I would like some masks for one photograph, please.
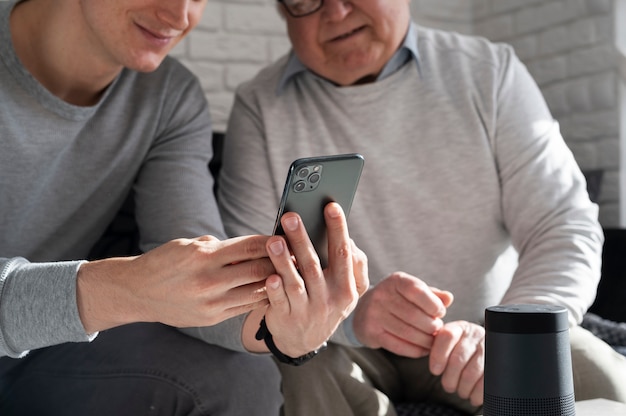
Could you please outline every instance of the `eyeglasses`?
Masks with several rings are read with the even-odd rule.
[[[280,3],[282,3],[288,13],[293,17],[303,17],[312,14],[316,12],[322,7],[324,0],[276,0]]]

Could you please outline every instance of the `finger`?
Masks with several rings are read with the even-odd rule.
[[[267,256],[266,244],[268,236],[253,235],[255,236],[245,236],[230,238],[217,243],[217,250],[215,247],[216,243],[214,240],[198,239],[195,241],[205,244],[205,249],[219,258],[220,262],[223,266],[253,259],[259,259]]]
[[[480,351],[476,351],[469,361],[467,363],[461,373],[458,385],[457,393],[461,398],[470,399],[475,393],[477,385],[482,379],[484,373],[483,371],[482,358]]]
[[[421,280],[415,277],[402,272],[392,275],[400,281],[396,287],[397,293],[427,314],[432,317],[443,317],[446,312],[446,307],[438,296]]]
[[[484,374],[476,383],[469,398],[472,405],[475,406],[479,406],[483,405],[484,395]]]
[[[454,297],[452,293],[448,291],[443,290],[433,287],[431,287],[431,289],[436,296],[442,301],[443,305],[447,308],[453,303]]]
[[[224,309],[240,307],[265,301],[267,303],[268,296],[265,281],[266,280],[249,284],[230,289],[222,298],[227,304]]]
[[[308,301],[307,296],[307,288],[296,267],[283,237],[279,236],[274,236],[267,241],[267,249],[271,260],[279,276],[279,287],[275,288],[277,290],[271,294],[276,296],[274,299],[270,298],[270,304],[273,300],[282,305],[279,291],[285,296],[285,300],[289,305],[287,309],[290,312],[292,306],[298,308],[305,307]],[[269,281],[276,282],[275,277]]]
[[[368,269],[368,261],[367,257],[363,251],[358,248],[353,240],[351,240],[352,252],[353,269],[356,283],[356,288],[359,296],[362,296],[368,289],[370,285]]]
[[[271,274],[275,273],[275,267],[269,258],[264,258],[234,263],[224,266],[223,270],[226,275],[223,280],[233,287],[241,286],[255,282],[259,282],[263,281]]]
[[[396,336],[388,332],[381,334],[380,339],[381,347],[397,355],[412,358],[419,358],[427,356],[429,352],[429,350],[418,345],[408,342],[404,339]]]
[[[273,275],[267,278],[266,285],[266,289],[269,302],[273,310],[282,315],[286,315],[290,313],[290,304],[289,299],[285,291],[283,286],[281,277],[278,275]]]
[[[450,392],[459,391],[463,382],[470,385],[467,389],[472,388],[475,383],[476,377],[480,375],[477,373],[475,363],[472,359],[476,352],[477,344],[471,333],[471,329],[468,325],[462,324],[459,326],[461,334],[458,341],[449,356],[447,365],[442,375],[441,382],[445,390]],[[474,370],[470,369],[474,366]]]
[[[385,331],[406,342],[423,349],[430,350],[432,346],[434,338],[432,333],[426,333],[408,324],[396,316],[386,320],[385,327]]]
[[[462,330],[456,325],[447,324],[440,329],[434,339],[429,359],[429,368],[432,374],[437,375],[441,375],[448,369],[450,357],[455,347],[462,335]]]
[[[340,205],[336,203],[330,203],[325,206],[324,212],[327,229],[328,239],[328,253],[329,267],[332,271],[331,276],[339,278],[331,282],[334,286],[352,291],[356,291],[356,283],[353,277],[352,248],[352,241],[349,236],[346,220],[342,209]]]
[[[304,282],[307,292],[315,297],[318,292],[325,291],[326,286],[318,255],[313,246],[310,240],[306,230],[298,214],[290,212],[283,215],[281,219],[281,223],[290,247],[296,259],[299,273],[298,279]],[[289,289],[291,283],[285,276],[281,274],[289,296],[291,293]]]
[[[398,320],[403,322],[413,330],[432,336],[442,328],[443,322],[441,319],[427,314],[421,309],[404,297],[395,295],[390,297],[382,296],[383,300],[380,300],[386,304],[385,310],[392,311],[393,316]]]
[[[265,299],[254,303],[252,303],[238,306],[227,309],[224,313],[223,319],[220,319],[217,323],[221,322],[228,319],[244,314],[263,307],[267,306],[269,303],[267,299]]]

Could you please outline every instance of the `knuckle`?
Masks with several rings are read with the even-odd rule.
[[[269,266],[269,262],[262,259],[251,261],[247,262],[248,270],[250,275],[263,278],[268,276],[271,272]]]
[[[285,284],[285,291],[293,295],[297,295],[300,296],[306,294],[306,288],[302,283],[298,282],[290,282]]]
[[[243,251],[248,258],[253,257],[251,258],[257,257],[261,250],[265,251],[264,245],[262,246],[259,240],[255,238],[250,238],[245,240],[244,239]]]
[[[319,279],[323,277],[321,267],[319,261],[307,261],[298,265],[299,270],[302,275],[307,277],[307,279]]]
[[[344,243],[338,245],[335,250],[336,256],[341,259],[348,259],[350,258],[352,253],[350,244],[348,242],[344,242]]]

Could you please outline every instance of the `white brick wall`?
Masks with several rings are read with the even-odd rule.
[[[411,0],[412,15],[420,24],[484,36],[492,40],[510,43],[538,82],[555,117],[559,120],[564,137],[582,169],[601,169],[605,171],[600,198],[600,219],[604,226],[626,226],[626,0]],[[200,79],[210,103],[214,127],[218,131],[224,131],[236,86],[285,53],[289,47],[284,25],[276,10],[275,0],[209,0],[204,16],[198,28],[176,48],[173,54],[181,59]]]
[[[620,124],[619,61],[614,39],[615,7],[613,0],[474,0],[474,33],[485,36],[493,40],[510,43],[527,66],[541,88],[554,116],[560,121],[562,133],[582,169],[601,169],[605,171],[600,197],[600,219],[604,226],[615,226],[620,225],[620,159]]]

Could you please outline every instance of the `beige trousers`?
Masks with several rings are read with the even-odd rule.
[[[285,402],[282,412],[283,416],[396,416],[394,403],[423,401],[427,400],[446,404],[470,413],[476,413],[481,411],[456,395],[447,393],[442,389],[439,378],[429,374],[427,358],[415,359],[400,357],[385,351],[362,348],[352,348],[332,344],[312,360],[300,367],[279,364],[283,379],[282,388]],[[601,397],[626,403],[626,358],[616,352],[608,345],[583,328],[577,327],[570,330],[574,382],[576,401]]]

